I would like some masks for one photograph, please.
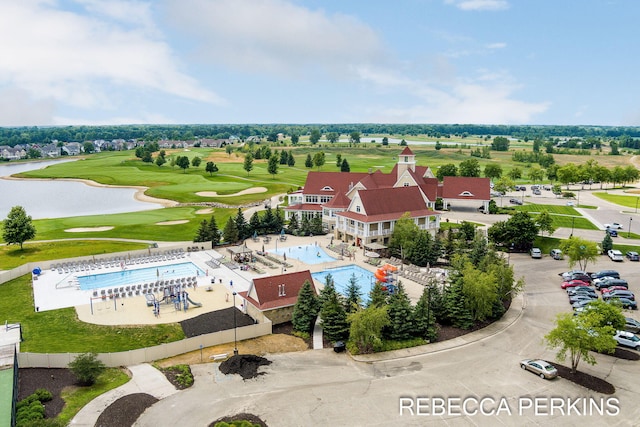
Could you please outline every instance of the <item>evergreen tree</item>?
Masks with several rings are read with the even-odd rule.
[[[328,298],[331,293],[335,293],[335,286],[333,278],[331,274],[327,274],[325,277],[325,281],[323,289],[319,292],[318,300],[319,306],[322,307]]]
[[[605,231],[605,236],[602,242],[602,249],[603,253],[607,253],[607,251],[613,249],[613,241],[609,233]]]
[[[214,215],[212,215],[210,220],[209,223],[209,239],[212,243],[212,247],[214,247],[220,244],[220,231],[218,228],[216,220]]]
[[[282,165],[287,165],[288,163],[288,152],[284,150],[282,152],[281,150],[279,164]]]
[[[320,235],[324,233],[321,214],[316,214],[312,219],[310,225],[310,233],[314,234],[315,235]]]
[[[311,232],[311,224],[309,218],[305,214],[302,219],[302,224],[301,222],[300,230],[303,236],[309,235]]]
[[[315,321],[319,312],[319,306],[318,299],[312,287],[310,282],[306,279],[298,295],[298,298],[293,310],[292,319],[293,329],[300,332],[311,333],[313,329]]]
[[[203,219],[200,224],[200,227],[199,227],[193,240],[193,242],[205,242],[209,241],[209,227],[208,223],[206,219]]]
[[[422,338],[432,342],[436,340],[437,336],[437,332],[435,326],[435,315],[431,307],[430,298],[432,297],[431,292],[431,288],[425,287],[422,294],[415,307],[413,313],[413,321],[414,333],[416,337]]]
[[[346,295],[345,302],[345,309],[348,313],[352,313],[360,309],[362,300],[361,291],[354,272],[349,279],[349,283],[345,291]]]
[[[414,244],[409,247],[407,258],[414,264],[421,267],[427,266],[427,264],[433,263],[433,257],[432,253],[433,247],[433,239],[430,233],[425,230],[420,230],[415,236]]]
[[[414,330],[414,325],[412,324],[413,316],[413,311],[410,300],[404,289],[403,285],[399,281],[396,291],[389,297],[388,312],[390,321],[387,329],[383,331],[388,339],[400,341],[410,339]]]
[[[467,308],[461,281],[457,281],[449,286],[444,293],[444,304],[447,320],[455,327],[463,329],[470,329],[473,325],[473,318],[469,309]]]
[[[271,207],[267,207],[267,208],[264,215],[262,219],[262,226],[264,229],[266,233],[273,233],[281,231],[275,229],[276,225],[276,220],[272,210]]]
[[[283,211],[278,207],[280,206],[276,206],[276,210],[275,211],[273,225],[274,223],[274,230],[277,234],[278,233],[282,231],[284,227],[284,215]]]
[[[482,233],[477,233],[472,243],[471,251],[469,254],[469,258],[473,265],[477,267],[483,259],[488,253],[488,247],[486,239]]]
[[[305,161],[305,167],[310,168],[314,167],[313,166],[313,161],[311,155],[312,154],[308,154]]]
[[[340,153],[339,153],[337,154],[336,155],[336,167],[340,167],[342,163],[342,157]]]
[[[275,176],[278,172],[278,161],[277,156],[274,155],[269,158],[267,169],[268,173],[272,175],[272,178],[275,178]]]
[[[325,287],[326,292],[322,299],[322,305],[320,311],[320,316],[322,323],[323,332],[329,341],[334,342],[348,339],[349,325],[347,321],[347,314],[345,310],[340,296],[335,290],[334,286]]]
[[[430,308],[435,318],[435,321],[444,323],[446,318],[446,310],[444,306],[444,299],[441,287],[433,281],[426,286],[429,290],[430,300]]]
[[[369,302],[367,307],[382,307],[387,305],[387,300],[388,296],[387,292],[383,289],[383,285],[378,281],[376,281],[369,294]]]
[[[296,215],[295,213],[291,215],[287,229],[291,235],[296,235],[297,232],[299,228],[297,213]]]
[[[350,172],[350,166],[346,158],[342,160],[341,167],[341,172]]]
[[[259,213],[256,211],[251,217],[249,223],[249,228],[251,235],[258,234],[258,235],[262,234],[262,222]]]
[[[231,216],[227,221],[223,231],[223,235],[225,243],[230,244],[236,243],[239,239],[238,228],[237,228],[235,219]]]
[[[242,212],[241,208],[238,208],[237,214],[235,218],[236,226],[238,233],[238,240],[242,240],[250,236],[249,228]]]
[[[291,151],[289,151],[287,162],[287,164],[290,168],[291,167],[295,165],[295,160],[293,155]]]

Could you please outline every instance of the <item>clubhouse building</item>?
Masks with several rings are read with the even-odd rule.
[[[286,220],[296,215],[299,219],[321,215],[324,227],[338,240],[361,247],[373,249],[382,249],[388,245],[396,221],[408,212],[419,229],[428,231],[434,234],[440,227],[441,213],[435,210],[436,198],[442,198],[445,210],[452,201],[463,200],[481,202],[486,212],[490,198],[490,182],[489,178],[447,177],[440,183],[429,167],[416,165],[415,155],[409,147],[405,147],[392,171],[386,174],[378,170],[365,173],[343,172],[309,172],[303,189],[289,195],[289,205],[285,209]]]

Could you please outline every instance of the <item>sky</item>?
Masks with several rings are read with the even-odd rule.
[[[640,45],[637,24],[640,2],[631,0],[135,0],[0,0],[0,126],[98,125],[117,124],[326,123],[428,123],[640,126]]]

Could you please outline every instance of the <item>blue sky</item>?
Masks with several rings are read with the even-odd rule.
[[[157,123],[423,123],[640,125],[640,46],[637,28],[640,2],[629,0],[405,0],[396,1],[332,0],[180,0],[129,1],[121,0],[1,0],[0,6],[0,126]]]

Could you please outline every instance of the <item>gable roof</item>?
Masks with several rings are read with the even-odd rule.
[[[442,197],[446,199],[490,200],[490,178],[471,177],[443,176]]]
[[[311,274],[309,270],[253,279],[247,292],[239,292],[240,295],[256,307],[262,311],[275,309],[293,305],[297,302],[298,295],[305,281],[309,281],[314,292],[316,291]],[[281,285],[284,285],[284,295],[281,295],[282,289]]]
[[[410,146],[406,146],[403,150],[400,155],[414,155],[414,154],[410,148],[408,147]]]
[[[345,194],[341,193],[337,193],[330,201],[324,204],[323,203],[323,207],[336,209],[337,208],[347,208],[350,204],[351,201]]]
[[[410,212],[412,217],[421,217],[436,214],[438,213],[428,208],[424,199],[424,196],[420,188],[416,186],[411,186],[407,187],[401,187],[370,190],[358,190],[357,194],[366,215],[350,211],[336,213],[336,215],[367,222],[374,222],[391,220],[400,218],[406,212]]]
[[[346,194],[349,190],[351,185],[354,185],[360,181],[368,175],[367,173],[343,172],[326,172],[310,171],[307,176],[304,188],[304,194],[319,194],[334,195],[341,192]],[[324,191],[323,188],[330,188],[331,190],[325,189]]]

